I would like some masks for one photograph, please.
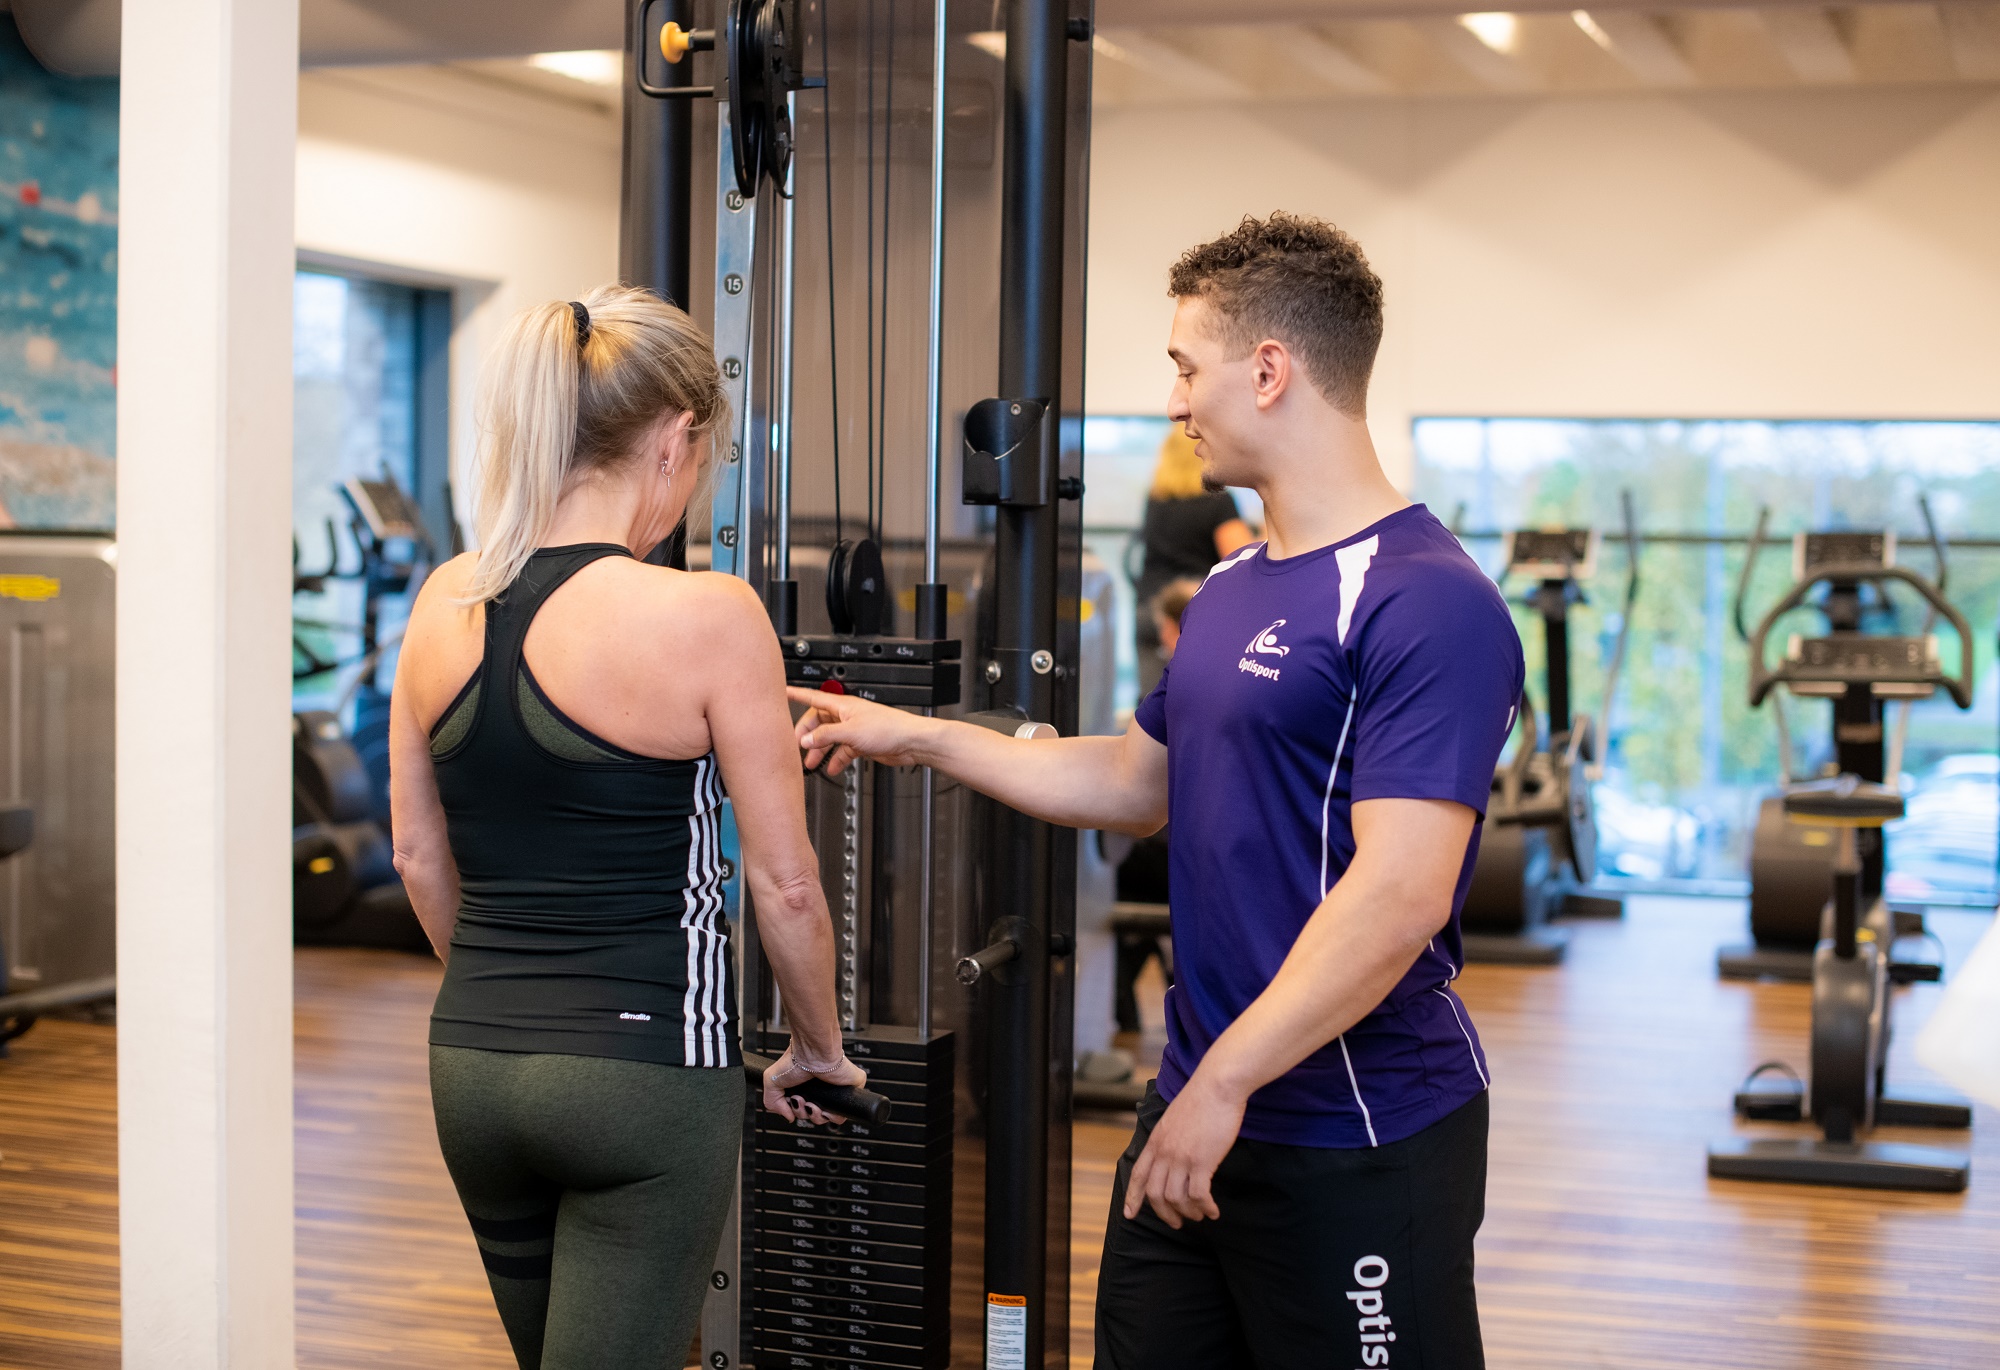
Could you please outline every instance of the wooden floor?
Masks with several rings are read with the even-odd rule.
[[[1773,1054],[1802,1060],[1808,1001],[1803,987],[1722,985],[1712,977],[1712,948],[1741,929],[1741,909],[1723,901],[1639,899],[1623,924],[1580,924],[1567,966],[1546,970],[1471,967],[1460,983],[1486,1041],[1496,1083],[1489,1213],[1480,1246],[1480,1291],[1491,1365],[1538,1369],[2000,1367],[2000,1117],[1982,1109],[1976,1122],[1974,1186],[1966,1196],[1888,1195],[1708,1181],[1703,1172],[1704,1141],[1731,1130],[1727,1096],[1749,1067]],[[425,1095],[423,1027],[436,972],[416,958],[348,952],[300,952],[297,964],[299,1366],[506,1370],[512,1365],[434,1143]],[[16,1370],[117,1366],[114,1032],[100,1024],[43,1022],[0,1065],[0,1367]],[[1089,1119],[1077,1124],[1073,1240],[1074,1364],[1089,1365],[1089,1315],[1110,1172],[1129,1127]],[[1937,990],[1920,986],[1901,997],[1892,1078],[1920,1081],[1907,1049]],[[1990,919],[1948,912],[1931,918],[1958,962]]]

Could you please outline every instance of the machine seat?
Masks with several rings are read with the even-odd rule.
[[[1886,786],[1864,781],[1850,773],[1828,780],[1811,782],[1790,786],[1783,795],[1783,808],[1787,819],[1793,822],[1833,827],[1878,827],[1904,816],[1905,806],[1902,796]]]

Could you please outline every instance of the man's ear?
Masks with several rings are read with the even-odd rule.
[[[1257,407],[1267,410],[1282,397],[1289,385],[1293,368],[1289,351],[1283,343],[1273,339],[1266,339],[1253,348],[1250,359]]]

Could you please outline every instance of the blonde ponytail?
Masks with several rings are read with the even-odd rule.
[[[589,328],[565,301],[528,308],[510,322],[489,357],[478,403],[480,439],[475,516],[480,558],[464,592],[467,603],[492,599],[512,584],[546,536],[561,497],[580,474],[632,461],[647,434],[684,413],[691,415],[688,436],[691,457],[707,467],[712,460],[710,438],[728,412],[710,338],[682,311],[646,290],[606,285],[583,297]]]

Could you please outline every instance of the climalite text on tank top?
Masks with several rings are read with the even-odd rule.
[[[1413,504],[1338,544],[1281,560],[1255,544],[1213,569],[1185,613],[1180,641],[1158,687],[1141,703],[1136,721],[1169,752],[1170,882],[1176,981],[1167,998],[1168,1040],[1158,1084],[1170,1100],[1186,1082],[1208,1047],[1269,984],[1304,926],[1355,855],[1351,805],[1387,797],[1455,801],[1482,813],[1523,685],[1522,647],[1501,594],[1427,508]],[[1324,1147],[1367,1147],[1409,1137],[1467,1102],[1489,1084],[1486,1062],[1470,1018],[1451,986],[1462,965],[1459,919],[1479,841],[1477,826],[1460,860],[1450,920],[1385,1000],[1349,1030],[1252,1096],[1240,1135],[1255,1140]]]

